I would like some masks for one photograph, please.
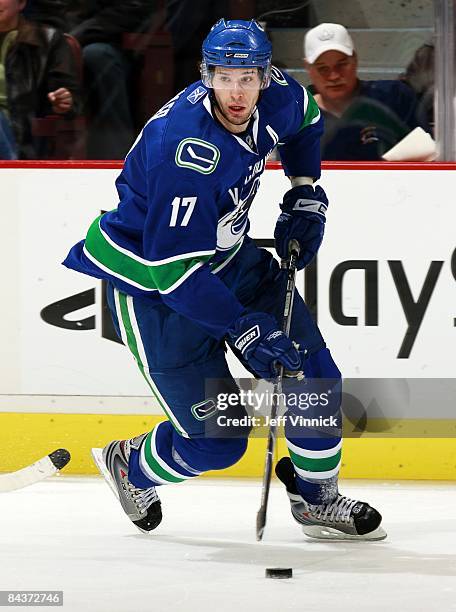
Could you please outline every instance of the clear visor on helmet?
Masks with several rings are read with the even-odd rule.
[[[207,65],[204,61],[201,66],[201,72],[203,84],[209,88],[230,90],[234,89],[245,90],[259,90],[268,87],[270,80],[270,70],[265,70],[259,67],[232,67]]]

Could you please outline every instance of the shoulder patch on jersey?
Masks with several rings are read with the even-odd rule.
[[[203,87],[199,86],[199,87],[192,92],[192,93],[187,96],[187,100],[189,100],[192,104],[196,104],[207,92],[207,90]]]
[[[271,77],[274,81],[280,85],[284,86],[288,86],[288,84],[283,74],[279,69],[272,65],[271,70]]]
[[[175,161],[178,166],[185,167],[204,174],[209,174],[214,171],[220,158],[220,150],[214,145],[205,141],[195,138],[186,138],[180,142],[176,150]]]

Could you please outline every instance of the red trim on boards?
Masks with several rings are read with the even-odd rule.
[[[19,160],[15,161],[5,160],[0,160],[0,169],[4,168],[31,169],[121,169],[124,161],[118,160]],[[322,169],[325,170],[456,170],[456,162],[322,162]],[[271,161],[266,164],[267,170],[279,170],[283,167],[279,161]]]
[[[456,162],[386,162],[376,161],[374,162],[322,162],[322,169],[327,170],[456,170]]]
[[[0,169],[4,168],[31,169],[121,169],[123,165],[123,161],[111,160],[42,160],[22,160],[12,161],[0,160]]]
[[[322,161],[322,170],[456,170],[456,162],[379,162],[352,162]],[[275,170],[282,169],[281,163],[277,161],[272,161],[266,163],[266,168],[270,170]]]

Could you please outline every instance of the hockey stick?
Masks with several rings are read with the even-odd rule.
[[[52,475],[64,467],[70,461],[70,453],[65,449],[59,449],[42,458],[32,464],[14,472],[0,474],[0,492],[6,492],[16,490],[38,482]]]
[[[256,520],[256,538],[258,542],[262,539],[266,522],[266,517],[272,473],[273,457],[275,447],[277,432],[277,426],[274,422],[277,416],[278,408],[278,401],[274,398],[281,398],[282,388],[283,366],[279,363],[278,372],[278,376],[274,388],[273,403],[271,409],[267,446],[262,487],[261,503]],[[288,335],[290,330],[294,296],[297,259],[299,255],[299,243],[295,240],[289,241],[289,259],[281,261],[281,267],[287,271],[287,282],[282,327],[282,331]]]

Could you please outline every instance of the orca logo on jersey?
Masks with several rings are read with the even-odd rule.
[[[213,399],[209,399],[202,402],[195,404],[191,406],[191,412],[197,420],[206,420],[218,411],[217,403]]]
[[[282,86],[287,86],[288,84],[284,76],[280,70],[274,66],[272,66],[271,69],[271,78],[278,84]]]
[[[217,250],[222,251],[231,249],[238,243],[244,234],[248,223],[248,215],[250,207],[258,190],[260,182],[260,178],[256,177],[249,187],[241,190],[237,187],[227,190],[233,202],[235,209],[229,212],[219,220],[217,230]],[[248,194],[243,197],[240,196],[248,190]]]
[[[209,174],[214,171],[220,158],[220,150],[214,145],[205,141],[195,138],[186,138],[180,142],[176,150],[175,161],[178,166],[188,168],[204,174]]]

